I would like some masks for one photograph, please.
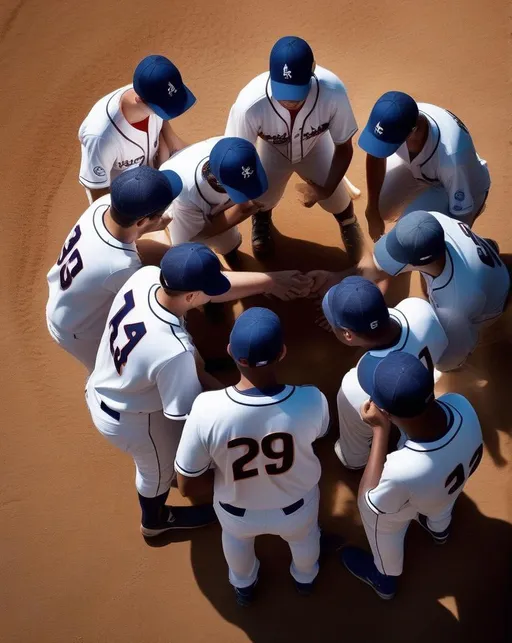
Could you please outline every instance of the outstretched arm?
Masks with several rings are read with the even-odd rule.
[[[312,280],[297,270],[273,272],[223,272],[231,284],[231,288],[227,293],[212,298],[212,302],[223,302],[232,301],[246,297],[262,294],[273,295],[284,301],[307,296],[310,291]]]
[[[366,209],[366,216],[371,238],[376,242],[384,233],[384,223],[381,216],[379,205],[380,196],[386,172],[387,162],[386,158],[378,158],[367,154],[366,161],[366,172],[368,195],[368,203]]]

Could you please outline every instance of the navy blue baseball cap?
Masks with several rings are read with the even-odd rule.
[[[243,138],[231,137],[226,137],[217,142],[211,151],[209,159],[211,172],[226,191],[231,200],[235,203],[241,203],[260,197],[268,188],[267,176],[254,145]]]
[[[406,418],[417,416],[422,413],[434,398],[434,382],[433,375],[418,358],[409,353],[401,351],[395,351],[380,359],[361,360],[357,368],[357,374],[360,385],[378,407],[397,417]]]
[[[230,348],[233,358],[238,362],[245,359],[250,367],[263,367],[277,360],[283,349],[283,337],[281,325],[279,318],[274,312],[262,307],[255,307],[249,309],[241,314],[236,321],[230,335]]]
[[[390,232],[379,239],[374,248],[374,256],[382,270],[391,275],[397,275],[406,265],[418,266],[427,265],[444,254],[446,248],[444,231],[438,220],[429,212],[420,210],[404,215]]]
[[[218,258],[212,250],[200,243],[184,243],[170,248],[164,256],[160,264],[161,271],[160,280],[163,287],[169,290],[185,292],[201,291],[210,296],[217,296],[225,293],[230,289],[231,285],[229,281],[222,273],[222,267]]]
[[[196,102],[196,98],[184,84],[180,72],[172,62],[163,56],[159,55],[150,55],[143,59],[138,65],[134,72],[133,81],[134,90],[153,111],[165,121],[179,116],[188,110]]]
[[[357,332],[369,332],[383,326],[389,318],[389,311],[382,294],[378,287],[372,282],[362,277],[356,276],[348,276],[338,284],[330,288],[323,298],[322,305],[324,315],[332,328],[344,328]]]
[[[404,142],[416,124],[418,116],[418,107],[413,98],[403,92],[391,91],[382,95],[373,107],[367,124],[361,134],[358,143],[363,150],[374,157],[384,158],[394,154]]]
[[[141,166],[126,171],[114,179],[111,186],[111,205],[122,217],[127,222],[135,222],[140,219],[157,213],[166,209],[180,193],[182,189],[182,182],[179,176],[173,171],[159,171],[147,166]]]
[[[314,71],[314,57],[310,46],[305,40],[294,36],[287,36],[278,40],[272,48],[270,56],[270,77],[272,96],[277,100],[301,101],[305,99],[309,92],[311,81]]]

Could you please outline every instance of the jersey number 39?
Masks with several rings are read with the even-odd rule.
[[[81,237],[81,230],[79,225],[76,225],[72,235],[63,247],[60,255],[57,261],[57,265],[61,267],[59,272],[61,289],[66,290],[70,287],[74,278],[80,273],[83,268],[83,262],[79,250],[75,247]]]
[[[125,303],[110,321],[111,332],[110,337],[110,351],[112,355],[117,372],[120,375],[128,359],[130,353],[145,335],[147,331],[144,322],[137,322],[123,325],[123,329],[129,341],[122,347],[116,347],[115,342],[119,333],[119,327],[122,321],[135,306],[133,291],[129,290],[124,296]]]
[[[250,438],[236,438],[228,442],[227,447],[231,449],[243,446],[248,448],[245,454],[234,461],[232,466],[234,482],[253,477],[258,476],[260,472],[257,468],[245,468],[250,462],[256,458],[259,453],[260,449],[267,458],[281,462],[274,464],[267,464],[264,468],[268,475],[276,475],[284,473],[292,467],[294,460],[294,442],[292,434],[281,432],[276,432],[265,436],[261,441],[261,445],[257,440]],[[275,449],[275,443],[281,441],[281,449]]]

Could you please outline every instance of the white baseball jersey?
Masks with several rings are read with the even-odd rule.
[[[100,99],[93,107],[79,128],[78,137],[80,141],[82,153],[79,180],[84,187],[94,190],[109,187],[112,181],[125,170],[143,165],[154,166],[154,159],[158,149],[160,132],[164,121],[154,113],[149,116],[147,132],[136,129],[126,119],[121,110],[120,102],[122,95],[133,86],[127,85]]]
[[[49,296],[46,311],[48,321],[57,331],[74,334],[80,339],[101,339],[110,308],[116,294],[129,277],[142,266],[134,243],[122,243],[112,236],[104,225],[104,216],[110,206],[110,195],[105,195],[90,206],[79,219],[67,239],[56,263],[48,273]]]
[[[447,110],[427,103],[418,103],[418,109],[427,117],[429,125],[428,137],[421,152],[411,162],[406,142],[395,152],[409,167],[414,177],[430,184],[442,184],[448,195],[450,212],[454,217],[466,215],[473,210],[476,198],[490,189],[490,177],[486,161],[480,158],[476,152],[472,139],[466,127],[457,117]]]
[[[444,228],[446,245],[446,264],[442,273],[436,279],[422,272],[423,277],[427,283],[429,299],[447,334],[450,343],[449,350],[455,352],[457,346],[466,351],[459,362],[463,360],[476,344],[480,325],[495,319],[502,313],[510,287],[510,278],[507,268],[492,246],[484,239],[475,234],[467,225],[437,212],[430,212]]]
[[[344,377],[342,381],[342,389],[343,393],[352,406],[360,415],[362,404],[368,400],[368,395],[360,386],[357,375],[357,368],[363,361],[374,360],[380,360],[390,353],[396,351],[403,351],[418,357],[431,372],[448,346],[448,339],[432,307],[423,299],[412,297],[402,301],[394,308],[389,309],[390,317],[400,325],[402,330],[398,341],[392,346],[377,350],[370,350],[363,356],[356,367],[351,369]]]
[[[272,97],[269,72],[265,72],[254,79],[241,91],[230,111],[225,135],[244,138],[256,145],[258,137],[271,144],[280,154],[293,163],[298,163],[311,151],[320,138],[329,132],[335,144],[343,144],[357,132],[357,126],[345,87],[337,75],[317,65],[307,99],[296,117],[292,128],[290,112]]]
[[[462,491],[468,478],[479,465],[483,453],[482,434],[480,424],[475,411],[467,399],[458,394],[450,393],[441,396],[437,401],[445,412],[448,419],[448,432],[437,441],[421,443],[408,439],[403,447],[387,456],[381,478],[377,487],[366,492],[366,501],[369,508],[379,515],[384,515],[384,519],[401,521],[413,519],[419,512],[434,520],[438,517],[450,512],[456,499]]]
[[[215,144],[224,137],[214,137],[187,147],[174,155],[159,168],[163,170],[173,170],[180,176],[183,186],[181,193],[172,203],[168,211],[173,218],[169,228],[173,245],[190,241],[200,233],[213,216],[226,210],[234,205],[226,193],[221,193],[212,188],[203,176],[203,168],[209,158],[210,153]]]
[[[89,384],[106,404],[113,410],[137,413],[151,413],[162,409],[165,416],[174,420],[184,419],[188,415],[194,399],[201,391],[196,369],[194,355],[195,349],[182,321],[162,306],[155,297],[160,287],[159,277],[160,271],[158,267],[148,266],[141,269],[126,282],[114,300],[100,344],[95,366]]]
[[[204,474],[213,463],[215,470],[214,496],[216,501],[231,504],[237,507],[258,510],[283,508],[296,502],[317,485],[321,474],[321,465],[312,448],[313,441],[327,433],[329,422],[329,411],[325,396],[314,386],[283,386],[280,391],[270,395],[253,395],[240,391],[235,387],[204,393],[197,398],[185,426],[176,457],[175,468],[182,475],[192,477]]]

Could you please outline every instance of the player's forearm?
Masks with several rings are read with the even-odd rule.
[[[213,237],[223,233],[241,223],[257,212],[257,208],[249,209],[243,208],[239,205],[235,205],[224,212],[214,216],[212,221],[207,223],[198,237],[202,239]]]
[[[324,188],[330,195],[334,192],[346,173],[353,157],[353,150],[352,139],[343,144],[336,146],[328,176]]]
[[[270,292],[272,284],[272,278],[269,273],[257,272],[223,272],[224,276],[230,281],[231,287],[228,292],[220,296],[212,297],[212,302],[227,302],[232,301],[246,297],[262,294]]]
[[[110,193],[110,187],[104,187],[106,188],[94,189],[89,189],[90,194],[91,196],[92,202],[94,202],[105,195]]]
[[[364,495],[367,491],[376,487],[379,483],[381,477],[385,462],[388,448],[389,430],[379,430],[374,432],[370,454],[359,488],[359,496]]]
[[[182,149],[188,145],[184,140],[180,138],[176,132],[173,129],[169,122],[165,122],[161,131],[168,149],[169,153],[168,157],[172,156],[176,152]]]
[[[197,503],[202,503],[211,502],[213,497],[213,482],[214,478],[212,469],[208,471],[200,476],[192,477],[183,476],[181,473],[177,473],[177,478],[178,488],[182,496],[190,498]]]
[[[380,196],[385,177],[387,163],[386,158],[377,158],[367,154],[366,161],[366,173],[368,196],[368,207],[378,209]]]

